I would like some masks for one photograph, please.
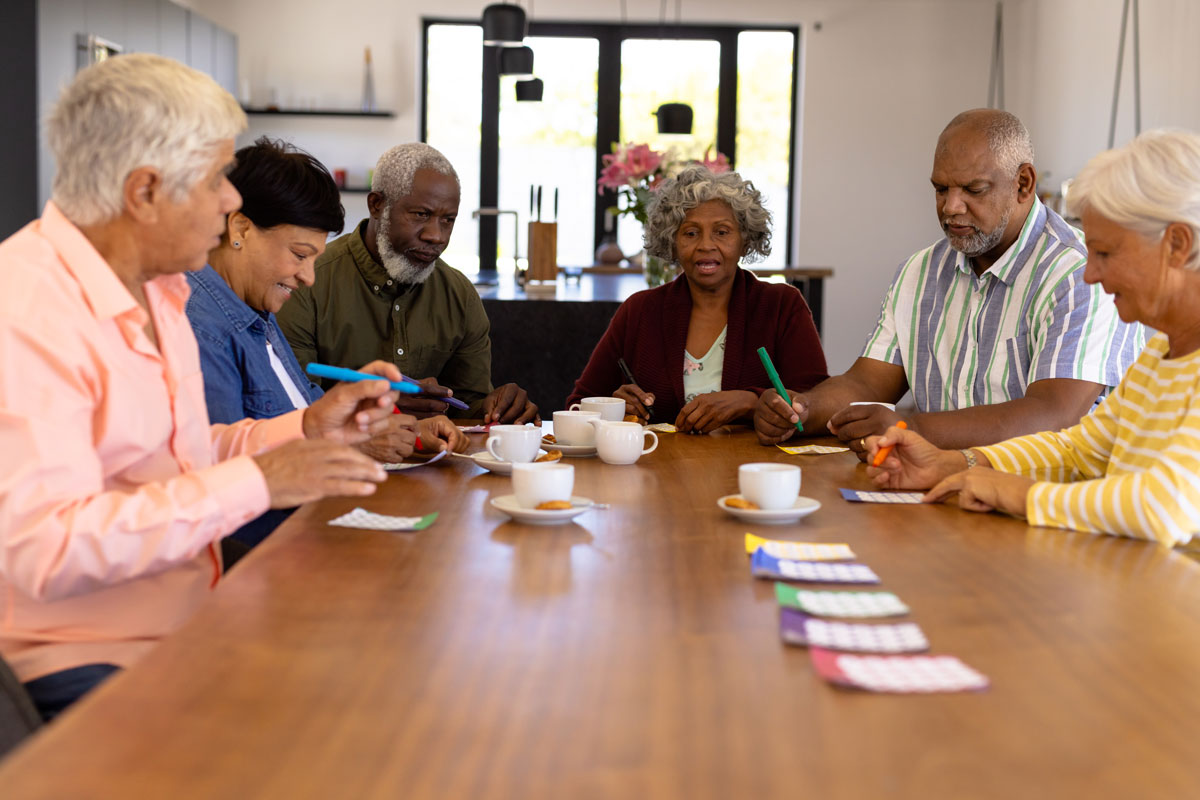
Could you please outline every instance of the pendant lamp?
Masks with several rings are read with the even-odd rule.
[[[690,106],[686,104],[673,102],[663,104],[654,112],[657,117],[657,126],[659,134],[679,134],[690,135],[692,131],[693,117],[693,112]]]
[[[534,102],[539,102],[543,100],[544,86],[542,79],[532,78],[534,79],[518,81],[515,85],[516,89],[516,99],[519,101]]]
[[[526,34],[527,24],[525,13],[520,6],[506,3],[488,5],[484,10],[482,18],[483,44],[504,47],[517,47],[521,45]]]
[[[520,79],[533,79],[534,54],[533,50],[527,46],[503,48],[499,53],[499,75],[515,76]]]

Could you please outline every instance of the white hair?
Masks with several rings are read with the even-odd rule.
[[[415,174],[419,169],[429,169],[453,179],[461,192],[461,185],[455,170],[447,158],[439,151],[425,143],[416,142],[399,145],[390,149],[379,158],[372,179],[372,190],[383,194],[387,200],[389,208],[392,201],[411,193]]]
[[[1103,152],[1091,159],[1071,184],[1067,198],[1067,207],[1070,214],[1077,217],[1089,209],[1108,220],[1152,240],[1160,240],[1168,225],[1174,222],[1184,223],[1193,230],[1192,252],[1188,256],[1186,268],[1200,271],[1200,135],[1188,131],[1161,129],[1144,132],[1123,147]]]
[[[47,122],[47,138],[58,167],[52,183],[52,200],[65,216],[77,225],[94,225],[118,217],[124,208],[124,181],[138,167],[153,167],[161,173],[165,188],[173,200],[181,201],[210,168],[220,142],[235,138],[246,126],[246,117],[235,99],[211,78],[180,63],[158,55],[138,53],[113,57],[81,71],[62,93]]]

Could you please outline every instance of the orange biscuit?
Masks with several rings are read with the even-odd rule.
[[[537,505],[535,509],[542,510],[567,510],[572,508],[570,501],[562,500],[553,500],[543,502]]]
[[[726,506],[736,508],[747,510],[759,510],[759,505],[739,497],[731,497],[725,500]]]
[[[536,458],[534,462],[552,462],[560,460],[563,456],[562,451],[552,449]]]
[[[623,421],[628,422],[640,422],[640,418],[632,414],[628,414],[623,417]]]
[[[557,443],[556,437],[552,434],[547,434],[542,436],[542,442],[549,444],[553,444]]]

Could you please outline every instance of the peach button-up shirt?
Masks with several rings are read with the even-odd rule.
[[[263,475],[249,455],[302,435],[300,411],[269,420],[209,425],[197,346],[184,309],[189,288],[183,275],[160,276],[144,284],[149,316],[81,232],[50,202],[42,217],[0,244],[0,651],[22,681],[88,663],[130,664],[191,615],[221,577],[218,540],[268,509],[268,492]],[[146,336],[145,325],[152,316],[159,347]]]

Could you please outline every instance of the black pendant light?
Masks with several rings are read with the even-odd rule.
[[[686,104],[673,102],[663,104],[654,112],[657,117],[657,126],[659,134],[679,134],[690,135],[692,131],[693,117],[693,112],[690,106]]]
[[[533,79],[534,53],[528,45],[519,47],[505,48],[499,52],[499,75],[515,76],[519,79]]]
[[[519,81],[515,84],[516,90],[516,99],[519,101],[534,102],[539,102],[543,100],[544,87],[543,80],[536,78]]]
[[[524,10],[519,6],[506,3],[488,5],[484,10],[482,18],[483,44],[504,47],[517,47],[521,45],[526,34],[527,24]]]

